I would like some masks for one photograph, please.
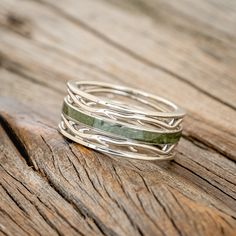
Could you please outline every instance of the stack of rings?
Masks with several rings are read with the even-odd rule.
[[[185,114],[183,110],[171,102],[159,97],[137,90],[122,86],[115,86],[110,84],[98,82],[88,82],[68,81],[68,94],[64,99],[61,117],[63,118],[59,124],[59,131],[66,137],[76,142],[88,147],[113,156],[127,158],[146,160],[168,160],[173,158],[174,154],[173,149],[177,144],[181,136],[182,128],[182,121]]]

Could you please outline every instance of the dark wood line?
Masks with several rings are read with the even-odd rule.
[[[174,160],[175,163],[185,169],[192,173],[194,175],[205,181],[211,186],[215,188],[227,196],[235,201],[236,199],[221,189],[215,185],[205,178],[201,176],[192,170],[185,166],[184,166],[178,162]],[[233,217],[231,214],[230,217]],[[225,214],[227,214],[226,212]]]
[[[209,143],[203,141],[203,140],[192,135],[190,135],[182,134],[182,137],[202,149],[208,150],[212,150],[228,159],[229,160],[235,163],[236,163],[236,159],[235,159],[236,157],[229,154],[223,151],[219,148],[215,147],[214,145],[208,144]],[[199,142],[202,145],[198,145]]]

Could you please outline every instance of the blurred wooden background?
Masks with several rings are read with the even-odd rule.
[[[182,0],[178,1],[152,0],[20,0],[0,0],[0,7],[0,204],[0,235],[166,235],[171,236],[198,235],[236,235],[236,0]],[[62,101],[66,91],[65,82],[70,79],[106,81],[130,86],[147,91],[174,101],[187,110],[184,135],[177,149],[176,160],[167,163],[122,161],[115,160],[64,139],[57,131]]]

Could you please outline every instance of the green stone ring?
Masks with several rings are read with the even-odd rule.
[[[163,98],[130,88],[122,86],[116,86],[105,83],[97,82],[88,82],[68,81],[68,94],[64,99],[62,110],[62,119],[59,125],[59,131],[68,138],[76,142],[112,156],[127,158],[146,160],[167,160],[172,159],[174,155],[173,150],[177,144],[181,136],[182,128],[182,122],[185,112],[173,103]]]

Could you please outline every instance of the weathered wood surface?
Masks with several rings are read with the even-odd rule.
[[[232,0],[219,1],[215,0],[201,1],[186,0],[178,1],[151,0],[105,1],[47,0],[33,1],[1,0],[0,5],[0,98],[0,198],[0,235],[236,235],[236,47],[236,2]],[[177,149],[177,155],[174,161],[166,163],[153,163],[115,160],[64,139],[56,129],[63,97],[66,93],[65,82],[70,79],[98,80],[121,84],[125,84],[154,93],[175,101],[187,110],[184,135]]]

